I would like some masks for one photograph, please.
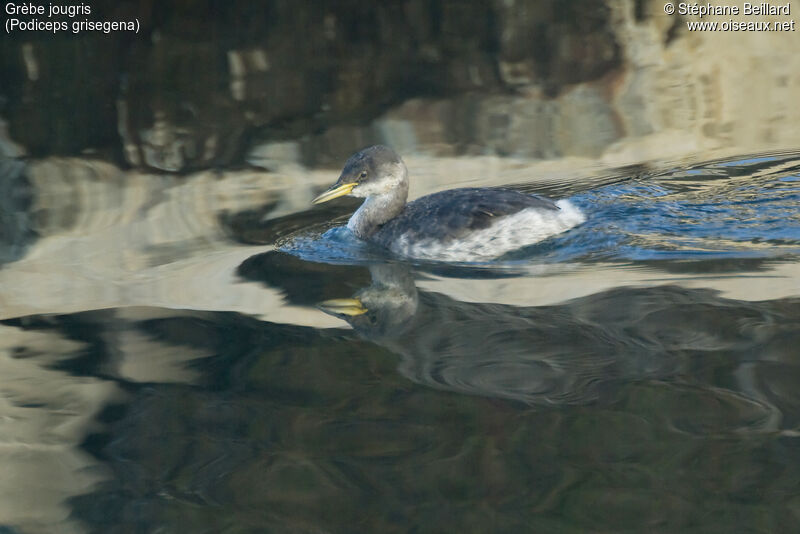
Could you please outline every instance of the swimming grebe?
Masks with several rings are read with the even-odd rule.
[[[389,147],[378,145],[361,150],[348,159],[336,183],[312,202],[316,204],[347,195],[366,199],[349,220],[348,227],[356,237],[379,245],[399,255],[413,258],[449,261],[471,261],[492,259],[512,250],[532,244],[582,223],[586,219],[580,211],[565,200],[554,202],[548,199],[507,189],[481,188],[465,188],[449,190],[427,195],[407,204],[409,184],[407,168],[401,158]]]

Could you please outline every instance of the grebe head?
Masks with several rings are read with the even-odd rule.
[[[363,198],[382,196],[401,197],[404,204],[407,197],[408,189],[408,175],[406,167],[402,160],[391,148],[381,145],[376,145],[364,149],[351,156],[346,162],[339,178],[333,186],[313,200],[314,204],[322,203],[346,195]]]

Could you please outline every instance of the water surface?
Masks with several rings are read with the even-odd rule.
[[[4,219],[0,260],[0,394],[2,527],[14,532],[43,532],[56,523],[63,531],[274,532],[583,532],[587,531],[724,532],[787,531],[800,520],[800,328],[800,154],[788,152],[602,172],[576,180],[523,180],[525,164],[482,185],[512,184],[520,190],[573,200],[589,217],[584,226],[490,262],[455,264],[405,261],[366,246],[342,228],[353,202],[311,208],[308,201],[334,174],[308,179],[305,191],[257,170],[178,177],[133,174],[93,160],[48,160],[4,169]],[[317,306],[322,300],[358,296],[370,311],[358,317],[333,316]]]

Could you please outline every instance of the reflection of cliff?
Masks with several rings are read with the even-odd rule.
[[[27,165],[22,183],[9,182],[9,194],[18,186],[25,192],[25,204],[2,214],[13,223],[0,230],[0,257],[10,260],[0,270],[0,319],[43,313],[65,313],[125,306],[159,306],[184,309],[232,309],[256,315],[278,313],[281,298],[279,294],[250,291],[245,284],[237,284],[234,272],[238,263],[264,248],[238,245],[229,240],[223,214],[259,208],[266,214],[305,205],[313,195],[312,183],[292,189],[299,199],[287,194],[286,176],[273,175],[265,185],[264,173],[249,171],[232,172],[221,175],[207,171],[182,180],[172,176],[125,172],[104,162],[53,158]],[[295,310],[293,318],[302,324],[306,311]],[[0,201],[9,204],[15,197],[8,195]]]
[[[178,530],[222,530],[231,525],[294,531],[389,531],[398,523],[438,530],[494,530],[500,520],[511,532],[568,523],[578,530],[614,530],[622,514],[634,525],[644,518],[671,531],[710,521],[724,530],[764,530],[759,509],[791,506],[799,474],[791,449],[800,421],[800,405],[796,396],[798,298],[752,303],[721,298],[710,291],[667,287],[610,290],[553,306],[527,307],[465,302],[422,289],[418,300],[405,298],[414,288],[381,278],[371,293],[360,293],[377,318],[348,332],[258,321],[240,314],[133,308],[18,319],[0,324],[0,425],[4,439],[2,463],[13,467],[0,482],[0,522],[31,532],[105,531],[109,528],[173,527]],[[289,323],[292,304],[333,297],[368,283],[364,267],[306,265],[282,254],[267,253],[248,260],[239,271],[243,277],[282,285],[281,293],[241,283],[257,296],[283,294],[288,303],[275,316]],[[501,400],[507,398],[560,405],[543,410]],[[753,471],[753,456],[775,467]],[[599,498],[613,490],[614,500]]]
[[[209,387],[152,384],[135,392],[122,417],[108,426],[103,453],[117,477],[71,502],[75,517],[91,522],[112,521],[116,526],[167,525],[167,530],[270,529],[291,532],[498,531],[616,531],[622,522],[634,531],[645,521],[664,530],[770,531],[765,526],[790,524],[800,467],[793,453],[800,412],[795,386],[797,381],[796,327],[800,302],[794,299],[752,304],[721,299],[707,291],[656,288],[610,291],[565,305],[511,314],[499,306],[466,304],[429,293],[420,302],[428,319],[437,313],[455,322],[458,332],[475,332],[463,344],[478,361],[452,359],[427,367],[433,382],[414,383],[396,371],[398,357],[353,333],[259,322],[227,314],[209,314],[190,323],[153,320],[149,330],[177,351],[197,346],[199,340],[186,334],[186,327],[204,331],[203,344],[224,351],[193,366]],[[532,349],[548,348],[552,362],[560,344],[534,344],[562,325],[571,335],[580,322],[588,328],[584,335],[561,346],[568,351],[583,343],[587,360],[605,345],[628,344],[627,367],[607,357],[599,375],[612,381],[576,382],[608,394],[607,402],[560,408],[530,408],[495,398],[457,394],[442,379],[471,377],[473,385],[504,386],[490,380],[476,381],[501,359],[502,336],[494,350],[482,354],[467,345],[482,331],[527,333]],[[427,328],[427,343],[448,338],[447,324],[419,322],[411,328]],[[646,364],[634,369],[633,363],[677,363],[670,373],[650,374]],[[564,376],[589,368],[566,356],[559,371]],[[753,468],[756,457],[770,468]],[[787,515],[771,520],[776,509]],[[513,372],[505,385],[517,383]]]
[[[194,383],[198,377],[191,367],[193,361],[223,353],[236,343],[214,336],[209,337],[202,325],[204,314],[151,308],[112,309],[61,316],[34,316],[6,321],[0,325],[0,461],[3,475],[0,479],[0,531],[11,526],[32,533],[59,532],[74,533],[90,531],[70,516],[68,500],[93,490],[99,482],[113,478],[113,472],[90,454],[103,444],[95,438],[128,400],[125,393],[138,383]],[[158,328],[168,324],[169,340],[159,334]],[[184,344],[176,351],[176,338]],[[224,314],[217,321],[224,324]]]
[[[6,530],[8,524],[21,528],[23,532],[84,532],[70,517],[66,499],[90,490],[95,484],[109,477],[108,471],[94,458],[78,448],[88,435],[99,428],[94,419],[106,404],[120,400],[120,392],[114,384],[94,377],[76,377],[56,367],[65,360],[79,356],[85,345],[54,331],[28,330],[19,326],[1,324],[0,329],[0,462],[3,470],[0,479],[0,530]]]

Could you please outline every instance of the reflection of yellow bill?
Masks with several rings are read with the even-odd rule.
[[[352,190],[358,183],[349,183],[336,186],[326,191],[317,197],[312,201],[313,204],[317,204],[321,203],[349,194]]]
[[[368,310],[358,298],[344,298],[342,299],[332,299],[321,302],[318,306],[324,311],[334,314],[338,314],[350,316],[354,316],[361,315],[367,312]]]

